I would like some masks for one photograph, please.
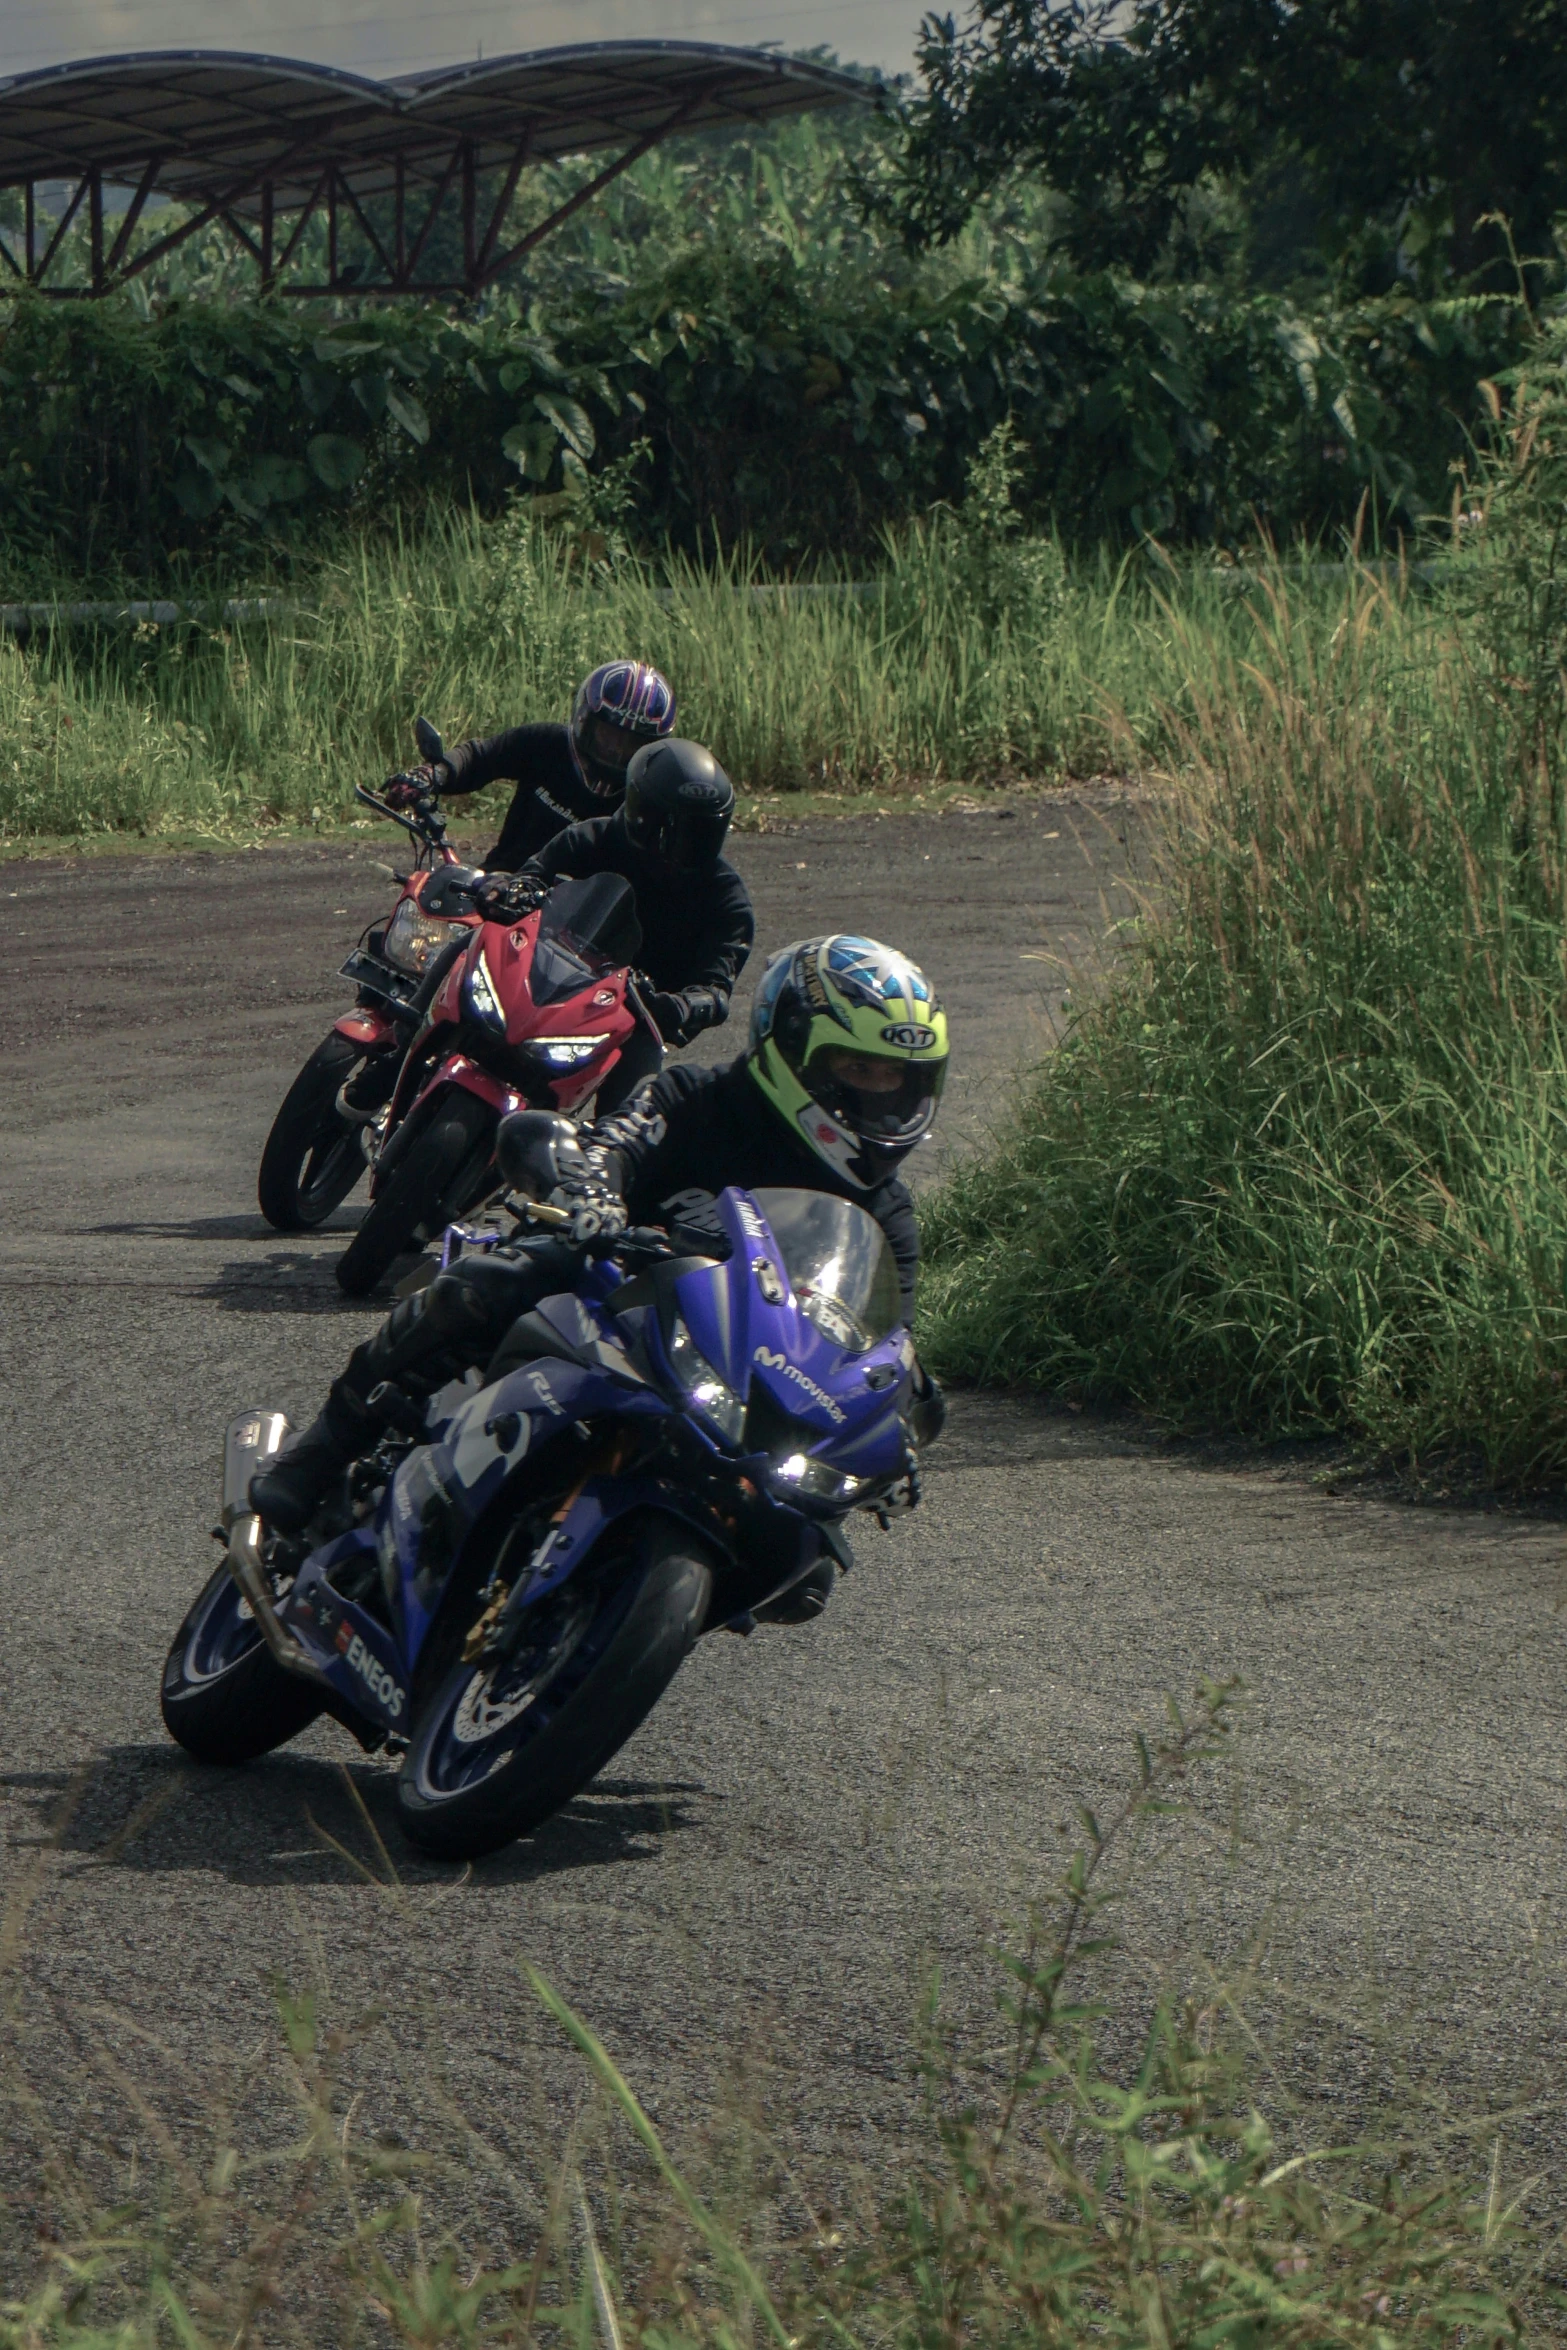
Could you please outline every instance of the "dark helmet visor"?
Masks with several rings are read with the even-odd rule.
[[[730,810],[708,806],[661,808],[640,800],[626,807],[626,829],[633,844],[646,853],[657,856],[677,870],[700,871],[710,867],[722,853],[730,824]]]
[[[897,1142],[918,1139],[932,1121],[944,1087],[947,1060],[921,1062],[859,1052],[833,1045],[819,1047],[810,1057],[802,1077],[812,1097],[853,1131],[868,1140]]]

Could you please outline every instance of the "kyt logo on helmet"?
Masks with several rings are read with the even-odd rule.
[[[773,958],[763,975],[754,1002],[748,1066],[762,1092],[814,1153],[842,1177],[865,1190],[886,1181],[933,1125],[945,1079],[949,1049],[946,1017],[922,972],[894,950],[864,937],[841,934],[796,943]]]

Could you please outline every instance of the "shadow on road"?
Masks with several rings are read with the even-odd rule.
[[[281,1250],[264,1257],[223,1263],[193,1294],[231,1312],[304,1313],[342,1312],[359,1314],[387,1311],[395,1299],[389,1287],[366,1298],[349,1297],[339,1288],[335,1275],[335,1257],[322,1253],[309,1254],[296,1250]]]
[[[83,1227],[84,1232],[100,1236],[141,1237],[206,1241],[275,1240],[279,1235],[258,1212],[171,1220],[114,1221]],[[336,1211],[310,1230],[324,1234],[350,1234],[356,1230],[363,1210],[347,1208]]]
[[[237,1772],[204,1770],[171,1748],[137,1745],[112,1748],[82,1771],[0,1774],[0,1789],[30,1806],[35,1825],[8,1838],[14,1849],[55,1850],[80,1873],[116,1869],[154,1876],[208,1871],[247,1886],[321,1887],[369,1877],[389,1887],[451,1881],[455,1869],[420,1856],[404,1840],[398,1822],[392,1771],[359,1761],[280,1752]],[[655,1856],[664,1837],[708,1824],[717,1801],[700,1783],[602,1779],[531,1837],[473,1864],[476,1882],[505,1886]]]

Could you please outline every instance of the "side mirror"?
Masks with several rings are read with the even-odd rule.
[[[417,746],[422,760],[432,765],[444,758],[444,742],[440,733],[426,718],[416,717],[414,728]]]

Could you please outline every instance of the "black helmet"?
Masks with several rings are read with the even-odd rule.
[[[645,745],[635,753],[627,769],[623,819],[632,845],[682,871],[700,871],[711,867],[722,852],[734,809],[735,793],[728,777],[705,746],[684,739],[672,738]]]

